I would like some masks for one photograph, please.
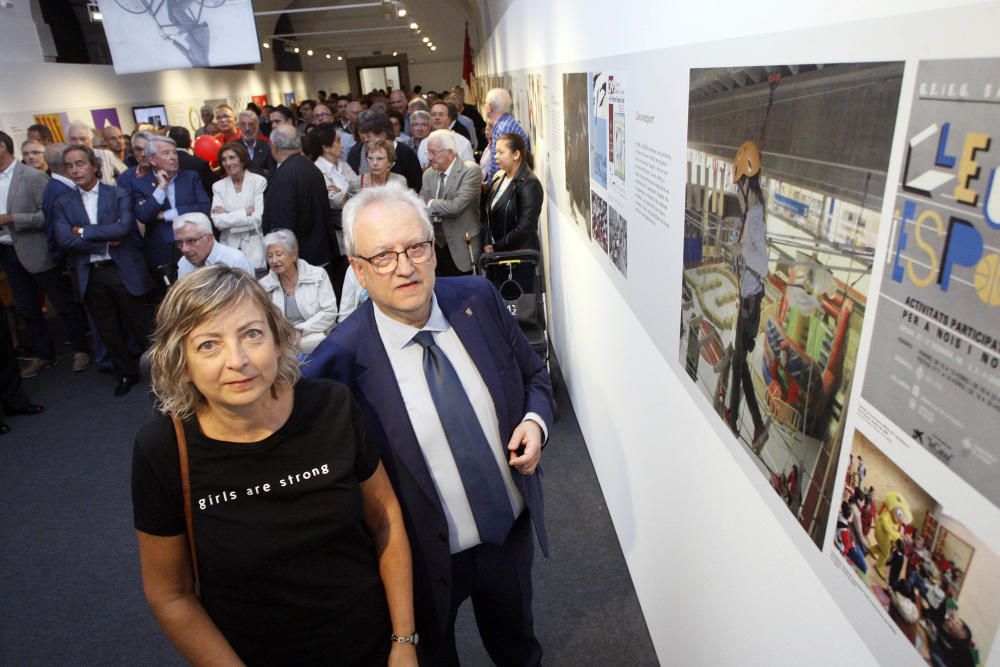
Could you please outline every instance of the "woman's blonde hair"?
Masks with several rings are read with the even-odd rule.
[[[268,295],[253,277],[241,270],[219,264],[193,270],[171,287],[158,310],[152,344],[146,354],[150,363],[153,393],[159,410],[165,414],[171,413],[181,419],[189,419],[206,399],[188,378],[185,345],[186,337],[202,323],[248,300],[263,311],[278,351],[277,375],[271,390],[274,396],[277,387],[294,385],[300,376],[293,326],[272,303]]]

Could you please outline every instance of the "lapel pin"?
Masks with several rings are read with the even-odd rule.
[[[473,316],[473,312],[471,308],[472,307],[467,307],[464,312],[465,312],[466,316],[470,318]]]

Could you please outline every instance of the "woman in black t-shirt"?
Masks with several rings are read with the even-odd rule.
[[[163,631],[185,657],[194,664],[233,665],[416,665],[410,551],[398,503],[358,408],[346,388],[333,382],[300,380],[291,328],[251,276],[218,264],[194,271],[173,286],[160,308],[150,358],[154,391],[161,411],[181,419],[188,450],[191,506],[201,595],[196,594],[187,537],[177,442],[171,419],[165,416],[143,427],[136,439],[133,462],[133,505],[146,598]]]

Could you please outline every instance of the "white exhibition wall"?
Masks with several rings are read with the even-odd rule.
[[[67,113],[70,121],[77,120],[92,123],[90,109],[116,107],[124,131],[130,133],[134,128],[131,107],[147,104],[166,104],[169,115],[174,107],[183,119],[192,111],[197,119],[199,107],[208,99],[225,98],[242,108],[252,96],[266,94],[272,103],[279,103],[284,92],[296,92],[297,99],[314,92],[305,73],[267,71],[265,64],[257,70],[244,70],[197,69],[117,76],[111,66],[38,63],[20,63],[15,66],[0,68],[0,86],[4,92],[0,100],[0,128],[12,134],[16,141],[21,141],[27,126],[33,123],[33,114]],[[169,119],[175,124],[183,124],[181,120]]]
[[[805,4],[786,1],[677,3],[627,2],[612,7],[594,0],[513,1],[478,56],[479,77],[513,75],[516,86],[528,75],[539,75],[545,87],[533,114],[549,124],[539,172],[547,194],[541,235],[546,248],[553,343],[660,660],[663,664],[816,665],[926,664],[875,605],[850,589],[861,589],[838,555],[814,545],[701,396],[693,395],[676,356],[665,357],[663,349],[676,350],[682,265],[680,241],[683,232],[689,71],[694,68],[801,63],[904,61],[906,65],[893,146],[903,145],[917,60],[998,57],[994,27],[1000,24],[1000,3],[920,0],[873,3],[863,0]],[[663,233],[672,243],[651,243],[653,222],[639,219],[631,202],[627,280],[557,203],[563,183],[561,74],[610,71],[625,82],[628,118],[630,138],[654,144],[673,158],[662,185],[672,199]],[[996,506],[984,507],[930,457],[914,451],[910,470],[997,551]],[[897,148],[888,163],[889,183],[898,178],[902,156]],[[867,315],[859,360],[866,360],[873,316]],[[878,246],[887,246],[890,225],[882,223]],[[887,189],[882,218],[892,215],[892,199]],[[878,285],[883,268],[876,260],[871,284]],[[861,392],[863,364],[854,383],[854,396]],[[853,404],[847,425],[859,423]],[[1000,664],[997,651],[984,664]],[[845,435],[844,463],[851,440]],[[828,524],[826,546],[834,528]]]

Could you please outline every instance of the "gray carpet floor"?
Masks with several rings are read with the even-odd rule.
[[[45,404],[46,412],[38,416],[5,418],[14,430],[0,441],[0,666],[97,665],[179,665],[184,663],[160,632],[143,599],[131,515],[129,478],[132,436],[152,415],[151,399],[138,387],[123,399],[112,396],[113,378],[93,370],[73,375],[66,360],[23,384],[33,402]],[[551,559],[535,556],[534,577],[536,631],[545,649],[545,665],[644,666],[658,663],[598,482],[569,400],[564,392],[557,395],[562,416],[553,427],[543,458],[547,518],[551,543]],[[490,665],[477,633],[470,603],[463,605],[456,628],[463,665]]]

